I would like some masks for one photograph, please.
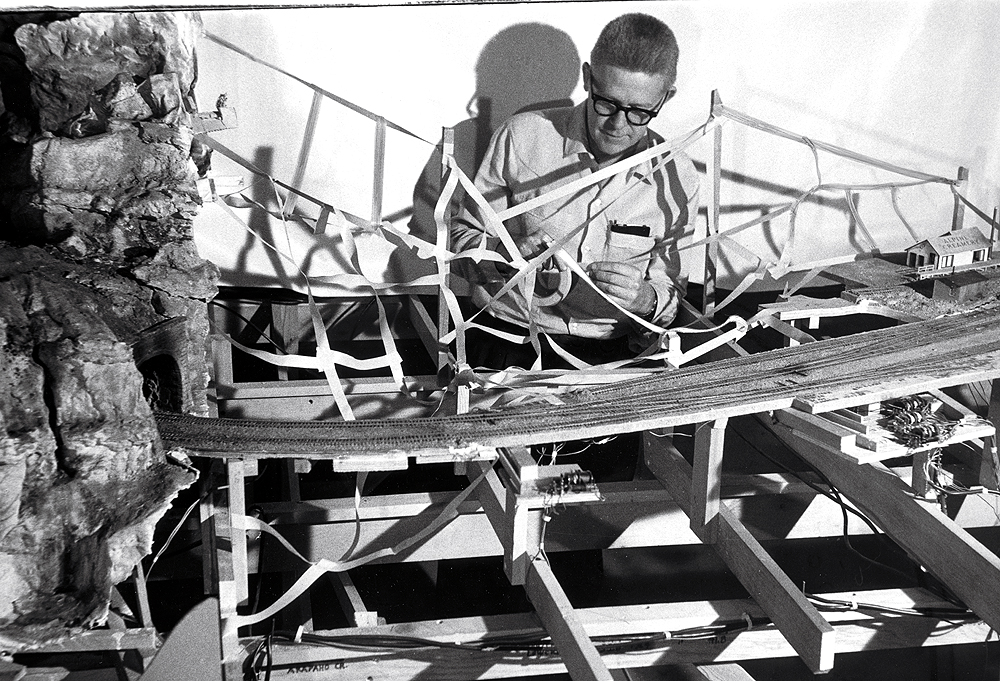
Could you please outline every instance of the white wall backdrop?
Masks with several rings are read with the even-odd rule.
[[[212,136],[287,183],[295,177],[313,96],[311,89],[212,40],[223,39],[267,63],[384,117],[429,141],[438,141],[442,126],[458,126],[459,141],[481,141],[506,116],[532,103],[583,99],[579,69],[603,24],[625,11],[643,11],[660,17],[674,29],[681,47],[677,95],[652,126],[670,140],[705,122],[713,89],[731,107],[791,131],[910,168],[951,178],[962,165],[971,173],[965,194],[989,214],[1000,201],[1000,92],[997,81],[996,29],[1000,24],[1000,0],[846,1],[780,2],[576,2],[426,5],[202,11],[206,35],[199,47],[199,105],[208,111],[222,92],[239,114],[239,127]],[[817,183],[816,163],[808,147],[727,122],[724,131],[723,231],[760,214],[761,207],[786,203]],[[322,105],[301,189],[344,210],[367,218],[372,210],[374,122],[328,99]],[[293,269],[259,246],[238,224],[216,210],[206,209],[198,221],[199,248],[224,268],[227,283],[294,285]],[[801,263],[855,252],[865,247],[847,212],[843,191],[799,206],[792,262]],[[391,130],[387,140],[383,215],[402,227],[408,223],[415,185],[430,156],[431,145]],[[272,238],[301,264],[307,255],[313,276],[339,272],[336,237],[315,243],[293,225],[287,241],[281,223],[257,209],[240,214]],[[900,190],[897,202],[908,223],[921,238],[947,232],[954,202],[946,185],[926,185]],[[888,192],[864,192],[858,202],[861,218],[883,251],[901,250],[914,241],[893,210]],[[824,182],[869,183],[904,179],[836,157],[821,155],[819,171]],[[759,258],[776,262],[786,242],[788,216],[735,237]],[[364,237],[359,242],[367,275],[385,279],[389,248]],[[743,251],[723,246],[730,287],[759,263]],[[215,154],[215,175],[253,175]],[[256,182],[247,193],[262,203],[276,206],[267,183]],[[707,158],[710,137],[690,150],[697,162]],[[692,280],[700,279],[698,256],[688,251]],[[989,233],[987,226],[968,212],[965,225]]]

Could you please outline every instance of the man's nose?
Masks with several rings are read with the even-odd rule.
[[[624,110],[619,109],[619,110],[609,117],[609,124],[615,129],[621,129],[627,126],[628,124]]]

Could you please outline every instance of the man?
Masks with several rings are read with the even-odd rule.
[[[593,289],[599,289],[624,310],[663,327],[672,321],[685,288],[675,244],[697,213],[697,177],[691,160],[678,153],[664,164],[660,158],[645,162],[504,222],[521,255],[529,259],[570,234],[562,249],[586,271],[594,287],[573,273],[562,257],[551,258],[537,276],[533,310],[517,288],[495,301],[475,321],[512,333],[526,335],[530,317],[557,346],[590,364],[629,357],[653,340],[643,327]],[[517,205],[656,145],[664,140],[646,126],[674,95],[678,49],[673,32],[661,21],[646,14],[628,14],[611,21],[601,33],[582,72],[588,99],[577,106],[517,114],[495,131],[475,183],[496,212]],[[529,366],[535,355],[531,345],[510,343],[473,329],[469,334],[469,362],[474,366]],[[472,283],[472,301],[477,310],[487,303],[514,273],[509,268],[487,261],[460,260],[459,270]],[[476,208],[469,201],[452,222],[451,245],[456,252],[476,248],[485,234],[488,248],[504,252],[504,248]],[[543,366],[566,366],[565,362],[543,341]]]

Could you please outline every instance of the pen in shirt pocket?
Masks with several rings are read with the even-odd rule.
[[[611,221],[609,224],[609,231],[613,233],[626,234],[630,235],[646,237],[650,236],[650,228],[646,225],[632,225],[620,223],[616,221]]]

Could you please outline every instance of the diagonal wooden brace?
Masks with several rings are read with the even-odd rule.
[[[717,514],[708,522],[717,526],[714,548],[750,594],[775,624],[792,647],[815,674],[833,669],[835,643],[835,630],[796,587],[758,542],[736,517],[726,504],[720,502]],[[647,467],[664,486],[686,513],[691,514],[692,482],[692,468],[667,438],[659,438],[647,433],[643,441]]]
[[[893,472],[878,463],[861,464],[827,446],[805,437],[778,423],[773,426],[774,433],[795,449],[801,457],[823,473],[837,489],[886,533],[947,586],[990,626],[1000,629],[1000,603],[995,596],[1000,590],[1000,558],[948,517],[915,500],[909,486]]]
[[[527,553],[527,504],[518,504],[519,495],[505,488],[494,470],[487,470],[491,465],[487,462],[478,461],[468,464],[470,480],[486,470],[486,474],[478,490],[480,502],[504,549],[504,567],[512,584],[522,584],[529,599],[559,652],[573,681],[613,681],[611,675],[544,557],[535,558]]]

